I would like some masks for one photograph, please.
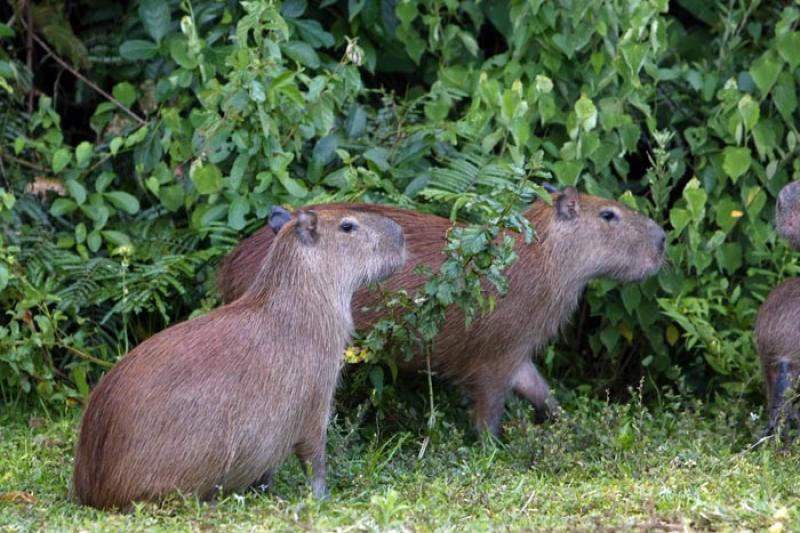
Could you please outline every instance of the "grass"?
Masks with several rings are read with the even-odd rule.
[[[800,446],[771,443],[751,449],[763,421],[750,414],[747,405],[717,402],[711,405],[668,397],[656,408],[645,407],[635,397],[629,404],[613,404],[578,396],[566,403],[567,414],[558,421],[537,426],[530,424],[530,409],[517,400],[509,404],[502,443],[475,441],[466,436],[461,406],[448,405],[446,394],[440,406],[447,414],[441,418],[422,459],[418,458],[424,430],[410,431],[402,428],[417,422],[424,428],[424,417],[398,405],[395,418],[375,431],[374,417],[344,416],[342,408],[330,433],[328,482],[333,496],[327,501],[314,501],[294,459],[285,464],[268,494],[229,495],[209,505],[179,498],[160,505],[145,504],[129,515],[102,512],[74,505],[66,500],[78,414],[50,418],[45,414],[9,413],[0,418],[0,531],[45,530],[379,530],[383,529],[442,530],[518,529],[672,531],[695,530],[800,530]]]

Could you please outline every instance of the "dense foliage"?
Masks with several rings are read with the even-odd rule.
[[[788,2],[676,0],[509,0],[493,1],[416,0],[158,1],[55,0],[0,8],[6,24],[0,24],[0,172],[0,303],[6,311],[0,322],[0,390],[5,400],[25,397],[60,403],[82,397],[102,370],[138,342],[167,325],[215,306],[214,262],[242,236],[261,225],[270,207],[345,198],[392,203],[482,222],[496,220],[505,207],[491,193],[524,189],[529,201],[545,173],[554,183],[617,199],[648,214],[669,230],[669,264],[659,276],[637,286],[600,282],[591,287],[570,335],[542,357],[545,375],[592,390],[621,389],[645,376],[651,388],[682,381],[699,392],[752,393],[760,386],[750,330],[757,308],[771,287],[800,268],[771,227],[775,195],[782,185],[799,176],[796,88],[800,61],[800,8]],[[483,240],[477,252],[500,254]]]

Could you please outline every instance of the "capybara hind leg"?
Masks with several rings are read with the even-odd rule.
[[[298,444],[295,448],[295,452],[310,482],[314,496],[317,498],[323,499],[328,496],[328,492],[326,484],[326,466],[325,443],[324,435],[320,443],[318,438],[315,442],[305,442]]]
[[[510,387],[506,385],[502,386],[488,386],[482,384],[472,388],[471,394],[473,402],[473,423],[475,431],[480,434],[486,431],[495,436],[499,436],[502,417],[505,405],[505,399]]]
[[[266,492],[270,487],[272,483],[272,470],[270,469],[265,472],[256,480],[248,487],[252,490],[259,492]]]
[[[542,422],[549,418],[555,417],[559,410],[559,405],[553,396],[549,387],[546,381],[538,371],[534,364],[530,359],[526,359],[517,369],[512,380],[512,387],[515,392],[530,402],[535,407],[535,422]]]

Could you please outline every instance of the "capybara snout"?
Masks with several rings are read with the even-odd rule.
[[[796,249],[800,249],[800,180],[789,184],[784,187],[779,194],[778,199],[776,213],[776,222],[779,233],[782,237],[789,241],[792,246]]]

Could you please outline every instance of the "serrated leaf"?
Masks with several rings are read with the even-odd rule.
[[[783,59],[789,64],[792,71],[796,70],[800,62],[800,32],[796,31],[794,32],[788,32],[777,37],[776,42],[778,52]]]
[[[182,207],[184,199],[184,191],[182,185],[173,185],[166,187],[161,187],[159,193],[159,199],[164,207],[170,211],[175,212]]]
[[[768,94],[778,77],[782,68],[782,64],[775,54],[772,50],[768,50],[752,63],[749,72],[760,91],[762,95]]]
[[[190,178],[198,192],[202,194],[211,194],[219,191],[222,185],[222,176],[218,167],[212,163],[208,163],[204,164],[197,159],[192,165],[190,169]]]
[[[723,152],[723,169],[728,175],[734,183],[749,169],[751,162],[751,154],[749,149],[745,147],[735,147],[727,146]]]
[[[159,44],[162,39],[169,31],[171,21],[169,3],[162,0],[141,0],[139,6],[138,13],[144,27],[148,34]]]

